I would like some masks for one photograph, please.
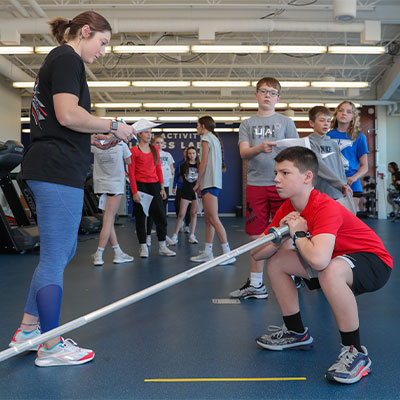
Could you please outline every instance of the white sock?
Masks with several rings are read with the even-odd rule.
[[[121,254],[123,253],[119,245],[119,244],[116,245],[111,247],[114,249],[115,254]]]
[[[159,247],[166,247],[166,241],[165,240],[163,241],[159,241]]]
[[[104,251],[104,248],[98,247],[97,252],[99,255],[102,255]]]
[[[212,252],[213,244],[211,243],[205,243],[205,246],[204,251],[207,252]]]
[[[257,288],[261,286],[263,282],[263,273],[255,273],[251,272],[250,275],[250,285]]]
[[[230,247],[228,242],[221,244],[222,250],[224,254],[229,252],[230,251]]]

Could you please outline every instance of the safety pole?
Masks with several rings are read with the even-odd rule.
[[[279,243],[283,237],[289,235],[289,229],[287,225],[278,228],[272,227],[267,235],[250,242],[213,259],[192,268],[149,287],[131,295],[76,319],[62,325],[23,343],[14,346],[0,352],[0,362],[19,354],[58,336],[71,331],[128,306],[163,290],[169,287],[191,278],[218,265],[223,262],[247,252],[263,244],[270,242]]]

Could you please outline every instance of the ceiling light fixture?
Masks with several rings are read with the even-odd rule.
[[[142,115],[132,116],[127,116],[123,115],[125,116],[118,116],[116,119],[120,121],[122,119],[126,122],[135,122],[141,119],[145,119],[149,121],[153,121],[157,120],[157,117],[153,116]]]
[[[325,53],[327,50],[327,46],[306,46],[300,45],[302,46],[294,45],[274,45],[269,47],[270,54],[271,53],[289,53],[294,54],[292,53],[310,54]]]
[[[116,109],[133,108],[140,108],[142,105],[142,103],[96,103],[95,102],[94,107],[99,108]]]
[[[87,83],[89,87],[95,88],[114,87],[127,87],[131,86],[131,82],[129,81],[88,81]]]
[[[386,53],[386,48],[383,46],[328,46],[328,53],[335,54],[382,54]]]
[[[123,45],[119,46],[113,46],[112,49],[114,53],[160,53],[158,54],[165,53],[190,53],[190,47],[186,45],[181,45],[161,46],[155,45],[157,46],[137,45]]]
[[[0,46],[0,54],[14,55],[21,54],[33,54],[34,50],[33,46]]]
[[[235,108],[239,106],[239,103],[193,103],[190,105],[194,108]]]
[[[240,107],[243,108],[252,108],[257,109],[259,107],[258,103],[254,102],[255,103],[240,103]],[[285,108],[287,107],[287,103],[276,103],[275,108],[277,109],[281,108]]]
[[[137,87],[154,87],[158,88],[165,87],[189,87],[190,85],[190,81],[132,81],[132,86]]]
[[[311,108],[315,106],[322,106],[325,104],[319,103],[309,103],[303,102],[305,103],[289,103],[289,107],[292,108]]]
[[[192,81],[192,86],[197,87],[248,87],[250,86],[250,82],[248,81]]]
[[[13,87],[18,88],[33,88],[34,86],[34,82],[13,82]]]
[[[188,108],[190,107],[190,103],[145,103],[144,102],[143,107],[148,108]]]
[[[251,45],[195,45],[191,47],[192,53],[266,53],[268,50],[268,46],[256,45],[253,46]]]
[[[369,86],[368,82],[355,81],[343,82],[345,81],[340,82],[336,81],[337,82],[329,81],[315,81],[310,83],[312,87],[321,88],[366,88]]]

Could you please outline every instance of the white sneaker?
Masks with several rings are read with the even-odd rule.
[[[180,232],[184,232],[184,228],[185,226],[183,221],[182,221],[180,229]]]
[[[97,252],[92,255],[92,261],[94,266],[101,266],[105,263],[104,262],[102,258],[102,254],[100,254]]]
[[[178,242],[178,236],[175,234],[173,234],[171,238],[167,236],[166,237],[166,241],[167,245],[176,245]]]
[[[13,337],[11,342],[9,343],[9,347],[13,347],[20,344],[24,343],[29,340],[33,339],[37,337],[41,334],[39,328],[38,328],[31,332],[24,332],[19,328],[18,328]],[[39,347],[39,344],[28,349],[27,351],[37,351]]]
[[[194,235],[190,235],[188,241],[189,243],[193,244],[197,244],[198,242],[198,241],[195,235],[193,234]]]
[[[194,256],[190,258],[191,261],[196,262],[205,262],[213,259],[214,257],[212,251],[208,251],[204,250],[197,256]]]
[[[58,366],[63,365],[78,365],[86,363],[94,359],[95,354],[92,350],[80,348],[72,339],[63,339],[61,336],[61,342],[47,350],[42,344],[39,348],[35,362],[35,365],[42,367]]]
[[[140,247],[140,251],[139,256],[142,258],[147,258],[149,257],[149,253],[148,248],[146,244],[141,244]]]
[[[151,236],[150,235],[146,237],[146,245],[149,247],[151,247]]]
[[[190,233],[190,227],[186,225],[184,228],[184,233]]]
[[[159,255],[163,255],[168,257],[175,256],[176,256],[176,253],[168,248],[166,245],[160,244],[159,247]]]
[[[113,263],[115,264],[124,263],[134,262],[134,257],[127,254],[123,252],[114,255]]]

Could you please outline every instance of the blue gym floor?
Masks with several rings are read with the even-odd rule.
[[[268,300],[245,300],[237,304],[214,304],[212,299],[227,299],[230,291],[244,285],[249,272],[248,255],[240,256],[235,266],[217,267],[65,335],[74,339],[80,346],[95,349],[95,360],[83,366],[40,368],[34,366],[35,353],[26,353],[0,363],[0,399],[399,399],[398,371],[399,367],[400,296],[399,249],[400,222],[364,220],[376,231],[395,260],[395,267],[391,278],[384,288],[377,292],[358,297],[362,343],[368,348],[372,361],[372,373],[355,385],[330,384],[324,378],[325,370],[335,361],[340,349],[338,331],[327,303],[321,291],[310,291],[305,287],[299,288],[303,319],[314,339],[314,347],[307,351],[272,352],[258,347],[254,339],[267,331],[268,324],[279,325],[283,322],[272,291]],[[92,267],[90,255],[96,249],[98,235],[80,235],[77,253],[65,272],[64,293],[61,324],[74,319],[188,269],[195,265],[188,260],[201,249],[204,236],[204,222],[200,218],[197,234],[201,244],[192,245],[187,242],[188,235],[180,232],[177,257],[167,258],[158,256],[158,244],[154,235],[149,259],[140,259],[133,222],[123,217],[117,231],[121,246],[127,252],[135,256],[135,261],[129,264],[113,265],[110,247],[105,250],[103,267]],[[20,321],[31,276],[38,260],[38,254],[29,253],[22,255],[0,255],[0,350],[5,349]],[[246,242],[242,218],[223,218],[232,249]],[[173,228],[175,218],[169,217],[169,233]],[[183,379],[188,381],[157,382],[156,379],[170,380]],[[214,255],[220,254],[220,245],[215,245]]]

